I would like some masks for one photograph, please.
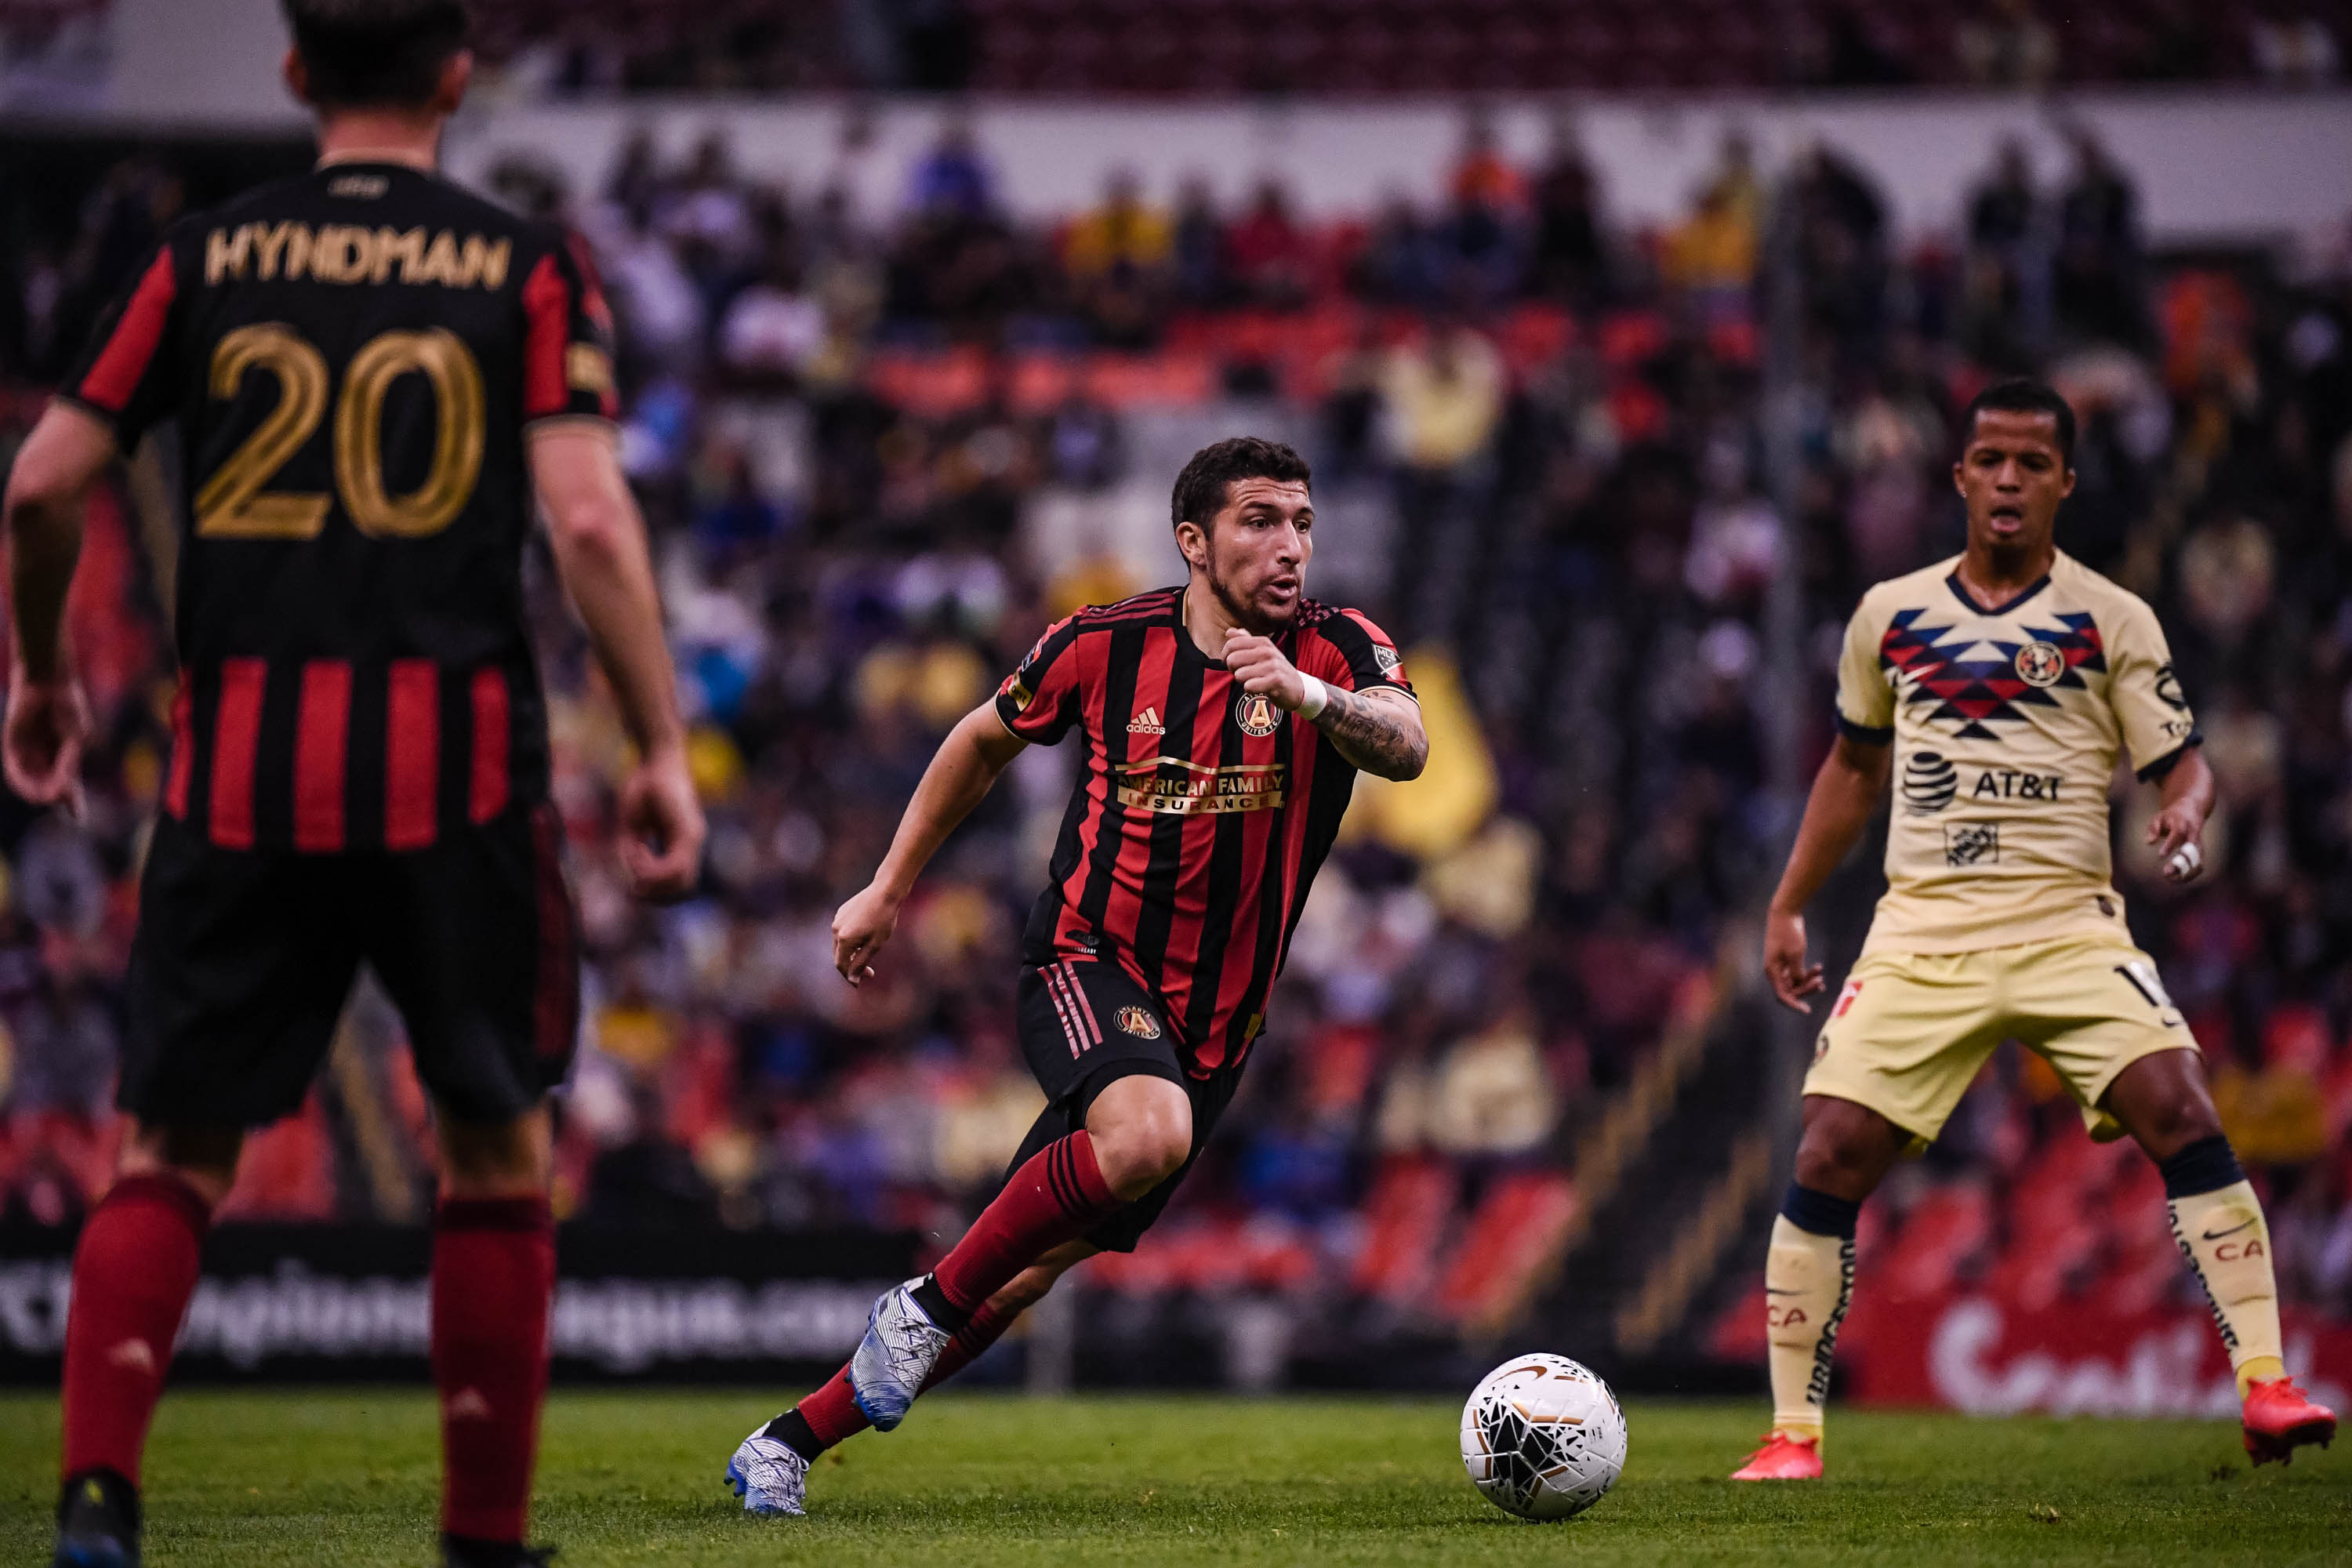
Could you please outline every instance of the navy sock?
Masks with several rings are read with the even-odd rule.
[[[1797,1227],[1814,1235],[1853,1239],[1856,1233],[1860,1204],[1791,1182],[1780,1213]]]
[[[2211,1192],[2238,1184],[2246,1178],[2225,1136],[2217,1134],[2191,1142],[2158,1163],[2168,1199],[2178,1199]]]

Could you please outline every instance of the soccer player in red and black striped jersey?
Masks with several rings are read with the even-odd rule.
[[[554,1272],[544,1094],[566,1070],[578,1008],[574,924],[548,790],[547,722],[522,609],[521,556],[537,492],[556,560],[643,756],[623,790],[624,861],[639,894],[675,897],[692,884],[702,837],[642,527],[615,455],[608,317],[583,253],[559,227],[522,220],[436,177],[438,135],[471,70],[461,0],[284,0],[294,37],[287,81],[320,114],[320,166],[175,226],[143,268],[16,459],[5,500],[16,640],[4,742],[7,780],[28,801],[73,805],[89,721],[61,629],[88,493],[109,461],[158,425],[175,428],[184,475],[174,627],[181,677],[166,795],[143,870],[119,1101],[131,1118],[118,1179],[80,1237],[66,1342],[59,1564],[136,1563],[141,1455],[213,1211],[232,1185],[244,1131],[299,1107],[362,962],[371,964],[400,1008],[439,1127],[431,1340],[446,1457],[442,1552],[455,1565],[540,1562],[523,1544]]]
[[[1076,614],[1049,628],[993,699],[958,723],[930,764],[870,886],[843,907],[834,923],[836,965],[852,985],[869,976],[917,877],[933,853],[1025,745],[1083,736],[1086,763],[1023,944],[1017,1009],[1022,1049],[1050,1102],[1015,1155],[1003,1190],[930,1275],[886,1292],[849,1366],[741,1446],[729,1475],[751,1510],[800,1513],[808,1460],[861,1426],[895,1427],[919,1390],[968,1363],[1072,1265],[1098,1249],[1130,1250],[1163,1208],[1233,1095],[1313,879],[1333,843],[1359,770],[1409,780],[1424,766],[1427,741],[1396,649],[1367,616],[1303,597],[1315,521],[1306,462],[1286,446],[1243,437],[1197,452],[1175,482],[1171,510],[1188,583]]]

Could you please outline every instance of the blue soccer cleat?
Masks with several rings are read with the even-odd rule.
[[[870,1313],[866,1332],[850,1361],[849,1373],[855,1404],[878,1431],[888,1432],[900,1424],[953,1335],[936,1325],[914,1299],[912,1289],[923,1281],[914,1279],[882,1294]]]
[[[747,1513],[803,1517],[808,1461],[783,1441],[764,1436],[764,1428],[745,1438],[731,1458],[726,1475],[727,1485],[741,1499]]]

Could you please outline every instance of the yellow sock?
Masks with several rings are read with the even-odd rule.
[[[1801,1228],[1784,1215],[1777,1215],[1771,1234],[1766,1272],[1769,1371],[1775,1407],[1774,1431],[1799,1439],[1821,1440],[1835,1339],[1851,1299],[1854,1267],[1853,1238],[1819,1235]]]
[[[2249,1182],[2242,1181],[2209,1192],[2171,1199],[2168,1205],[2174,1236],[2208,1296],[2219,1331],[2235,1371],[2239,1394],[2242,1401],[2251,1384],[2284,1375],[2283,1347],[2269,1234],[2259,1201]]]

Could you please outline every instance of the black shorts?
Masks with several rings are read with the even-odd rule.
[[[169,1126],[261,1126],[298,1109],[326,1052],[362,960],[371,965],[404,1019],[419,1078],[444,1112],[459,1122],[499,1123],[529,1110],[566,1074],[576,1034],[579,1003],[577,921],[559,863],[560,826],[552,808],[541,804],[447,836],[421,851],[325,854],[221,849],[168,814],[158,818],[144,872],[128,985],[129,1021],[118,1102],[144,1121]]]
[[[1185,1089],[1192,1106],[1192,1148],[1183,1166],[1140,1198],[1126,1205],[1084,1238],[1102,1250],[1129,1252],[1163,1211],[1201,1152],[1238,1086],[1239,1070],[1220,1070],[1202,1079],[1188,1072],[1177,1051],[1161,1004],[1115,963],[1068,959],[1021,970],[1016,1006],[1017,1026],[1024,1055],[1049,1100],[1008,1165],[1007,1177],[1042,1150],[1082,1129],[1094,1100],[1110,1082],[1141,1073],[1166,1079]]]

